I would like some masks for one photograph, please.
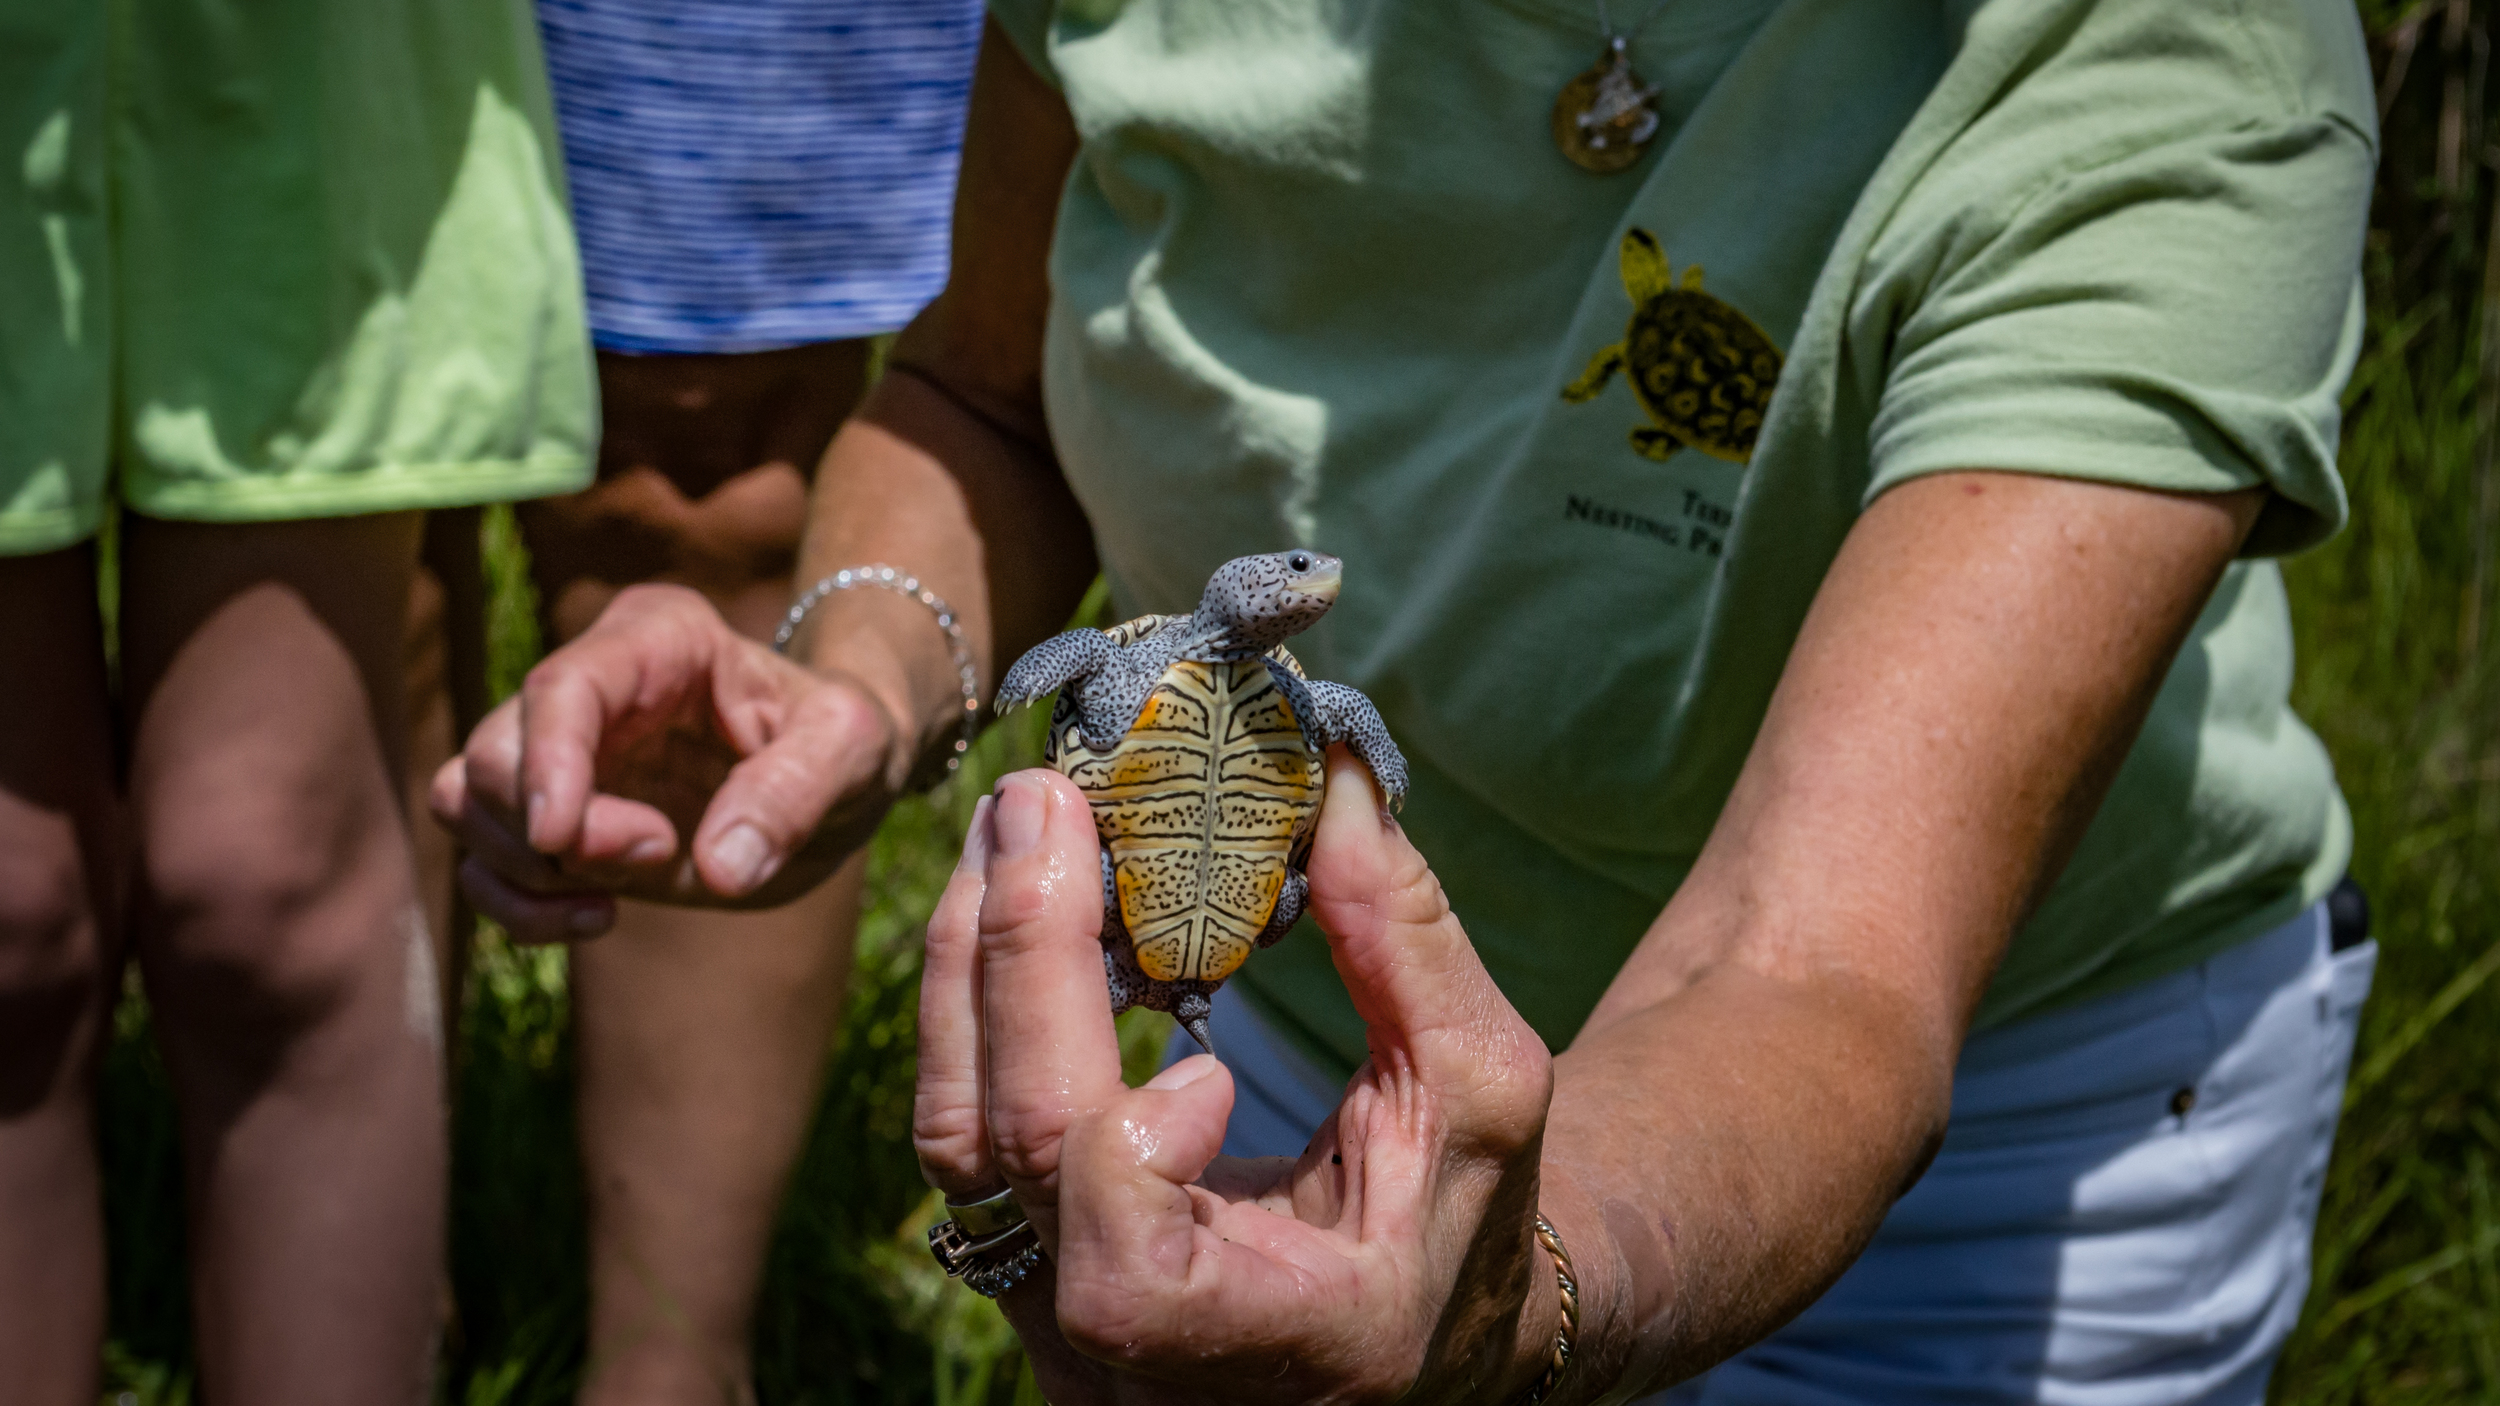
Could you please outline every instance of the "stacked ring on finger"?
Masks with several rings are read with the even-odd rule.
[[[1043,1262],[1044,1254],[1037,1237],[1033,1236],[1028,1225],[1025,1229],[1027,1237],[1019,1248],[1002,1260],[976,1266],[966,1271],[962,1276],[965,1286],[984,1297],[995,1299],[1022,1282]]]
[[[993,1299],[1024,1280],[1044,1258],[1037,1233],[1010,1191],[969,1203],[945,1202],[950,1218],[928,1231],[931,1252],[949,1277],[960,1278],[972,1291]]]

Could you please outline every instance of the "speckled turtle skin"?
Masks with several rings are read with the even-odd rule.
[[[1210,1051],[1210,997],[1256,948],[1278,941],[1301,915],[1308,893],[1304,870],[1325,785],[1324,750],[1343,740],[1366,762],[1393,803],[1403,801],[1406,765],[1370,700],[1346,685],[1308,680],[1282,642],[1315,622],[1334,603],[1342,564],[1320,552],[1296,551],[1239,558],[1218,569],[1192,615],[1147,615],[1106,630],[1071,630],[1028,651],[1000,682],[998,708],[1031,703],[1057,690],[1044,757],[1088,795],[1103,844],[1104,962],[1115,1013],[1137,1005],[1169,1011]]]

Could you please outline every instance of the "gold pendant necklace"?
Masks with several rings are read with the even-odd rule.
[[[1563,86],[1552,111],[1551,126],[1556,145],[1566,158],[1584,169],[1602,174],[1623,170],[1638,160],[1655,136],[1662,121],[1653,103],[1661,90],[1644,84],[1629,59],[1629,43],[1656,15],[1664,0],[1654,3],[1649,14],[1629,32],[1616,34],[1606,22],[1604,4],[1599,0],[1600,27],[1606,33],[1606,44],[1595,64]]]

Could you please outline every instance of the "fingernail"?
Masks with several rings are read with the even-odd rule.
[[[1040,845],[1045,819],[1046,793],[1040,783],[1025,776],[1002,777],[997,787],[992,829],[996,852],[1001,857],[1015,857],[1034,851]]]
[[[586,937],[604,934],[612,924],[613,915],[604,909],[584,907],[574,910],[568,919],[568,926],[576,935]]]
[[[974,813],[966,832],[962,853],[957,867],[959,871],[972,871],[984,867],[991,847],[992,796],[983,796],[977,801]]]
[[[762,883],[776,867],[769,843],[753,825],[741,823],[728,831],[712,846],[714,866],[725,875],[732,892],[743,893]]]
[[[540,832],[540,824],[546,805],[546,798],[541,794],[533,793],[527,797],[525,825],[527,837],[534,848]]]
[[[1167,1067],[1149,1079],[1143,1087],[1160,1091],[1172,1091],[1187,1087],[1214,1073],[1218,1066],[1218,1061],[1212,1055],[1196,1054]]]
[[[651,836],[632,845],[624,857],[627,863],[639,865],[656,863],[668,859],[674,850],[674,842],[667,837]]]

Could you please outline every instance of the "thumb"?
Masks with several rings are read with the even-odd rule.
[[[1236,1091],[1230,1072],[1212,1056],[1197,1053],[1166,1068],[1137,1089],[1125,1092],[1110,1111],[1081,1120],[1067,1133],[1060,1166],[1058,1259],[1064,1284],[1097,1301],[1111,1284],[1151,1302],[1166,1297],[1160,1290],[1186,1282],[1199,1232],[1191,1189],[1219,1154]],[[1133,1312],[1110,1315],[1135,1325]]]
[[[882,709],[854,687],[828,680],[796,699],[779,727],[764,744],[730,770],[708,805],[693,841],[693,861],[706,886],[724,897],[742,897],[765,885],[810,840],[838,801],[879,781],[894,730]]]
[[[1428,864],[1388,812],[1370,769],[1341,745],[1329,748],[1327,789],[1307,870],[1313,918],[1329,937],[1336,966],[1369,1029],[1375,1064],[1411,1064],[1427,1083],[1450,1089],[1518,1085],[1513,1091],[1543,1101],[1551,1056],[1488,974]]]

